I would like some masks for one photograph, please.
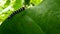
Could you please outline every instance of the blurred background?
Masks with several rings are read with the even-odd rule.
[[[42,0],[0,0],[0,24],[11,15],[10,14],[12,14],[14,11],[17,10],[18,8],[17,8],[18,6],[17,6],[19,4],[15,3],[16,1],[20,1],[21,3],[20,5],[21,5],[20,8],[24,6],[25,8],[30,8],[31,7],[39,5],[42,2]],[[15,5],[15,7],[14,7],[14,4],[17,4],[17,5]],[[16,8],[15,8],[16,7]]]

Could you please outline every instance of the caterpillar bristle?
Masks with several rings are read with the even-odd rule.
[[[9,19],[15,15],[25,10],[25,7],[23,7],[13,12],[8,18]]]

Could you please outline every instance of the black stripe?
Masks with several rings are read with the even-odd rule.
[[[8,18],[9,19],[13,17],[15,15],[25,10],[25,7],[23,7],[13,12]]]

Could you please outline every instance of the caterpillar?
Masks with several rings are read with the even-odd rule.
[[[25,7],[23,7],[13,12],[8,18],[9,19],[15,15],[25,10]]]

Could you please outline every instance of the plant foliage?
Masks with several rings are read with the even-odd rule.
[[[7,19],[1,24],[1,26],[0,26],[0,34],[60,34],[60,0],[45,0],[40,5],[29,8],[15,15],[9,19]],[[18,6],[19,4],[18,3],[16,7],[19,8],[19,6]],[[18,1],[18,0],[15,0]],[[34,3],[34,0],[33,3]],[[19,2],[20,3],[20,2]],[[29,2],[28,2],[29,3]],[[14,7],[15,8],[15,7]],[[16,9],[15,10],[16,10]]]

